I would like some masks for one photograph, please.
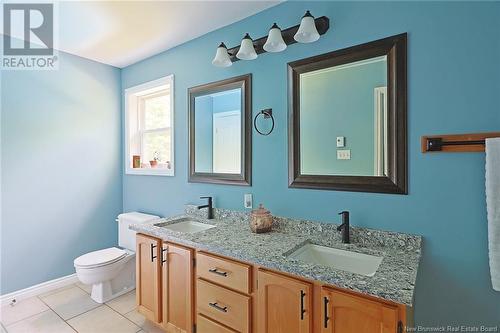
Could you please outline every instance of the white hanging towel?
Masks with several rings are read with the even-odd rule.
[[[490,272],[493,289],[500,292],[500,138],[490,138],[485,140],[486,162],[486,198],[487,208],[488,230],[489,263],[490,267]]]

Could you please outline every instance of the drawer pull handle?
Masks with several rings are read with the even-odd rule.
[[[167,257],[168,255],[167,248],[162,248],[161,253],[161,266],[163,266],[163,264],[167,262]],[[167,251],[167,255],[164,256],[164,252],[165,254]]]
[[[227,313],[227,306],[222,307],[217,304],[217,302],[212,302],[214,303],[209,302],[209,306],[210,306],[218,310],[219,311],[226,313]]]
[[[154,250],[157,246],[153,244],[150,244],[151,258],[151,262],[154,262],[154,259],[158,257],[155,255],[154,254]]]
[[[304,320],[304,315],[306,311],[304,308],[304,300],[306,293],[302,290],[301,289],[301,293],[300,308],[300,319],[303,320]]]
[[[328,317],[328,305],[329,301],[328,297],[324,297],[324,328],[328,328],[328,322],[330,319],[330,317]]]
[[[210,271],[208,272],[215,274],[225,277],[229,276],[228,275],[228,273],[223,271],[219,271],[217,268],[213,268],[208,270]]]

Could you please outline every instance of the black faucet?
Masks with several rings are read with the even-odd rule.
[[[350,244],[349,225],[349,212],[347,211],[343,211],[338,214],[342,216],[342,223],[341,225],[337,227],[337,231],[342,231],[342,242],[346,244]]]
[[[213,209],[212,204],[213,200],[212,197],[208,196],[203,196],[199,198],[202,199],[208,199],[208,203],[205,205],[201,205],[197,207],[198,209],[207,208],[208,208],[207,218],[209,219],[213,219]]]

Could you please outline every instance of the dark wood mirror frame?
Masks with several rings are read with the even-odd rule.
[[[194,87],[188,89],[189,121],[189,173],[188,182],[194,182],[248,186],[251,186],[252,148],[252,118],[251,97],[252,99],[251,84],[252,78],[251,74],[247,74],[240,76],[231,78],[198,86]],[[201,173],[195,171],[195,98],[201,96],[213,93],[234,89],[241,88],[241,104],[242,108],[241,127],[242,132],[241,136],[242,140],[241,159],[241,170],[240,174],[215,173]]]
[[[407,175],[407,33],[394,36],[324,54],[288,63],[289,108],[288,112],[289,126],[288,138],[289,146],[289,187],[348,191],[408,194]],[[387,55],[388,107],[388,176],[357,176],[309,175],[301,174],[300,165],[300,100],[300,86],[299,82],[300,74],[384,55]]]

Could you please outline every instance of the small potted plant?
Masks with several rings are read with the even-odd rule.
[[[159,156],[159,152],[157,151],[155,151],[153,155],[153,160],[150,160],[150,164],[152,168],[156,168],[158,164],[158,163],[160,160]]]

